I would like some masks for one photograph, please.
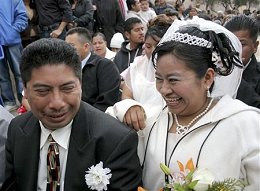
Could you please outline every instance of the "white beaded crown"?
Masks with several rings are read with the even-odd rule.
[[[200,38],[196,36],[189,35],[188,33],[184,33],[174,32],[169,35],[169,34],[160,42],[158,46],[162,45],[163,43],[172,41],[179,42],[186,44],[197,46],[209,48],[211,48],[212,44],[212,43],[202,38]]]

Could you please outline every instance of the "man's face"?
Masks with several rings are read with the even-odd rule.
[[[90,45],[89,43],[85,43],[81,42],[80,41],[79,37],[77,33],[76,33],[66,36],[65,41],[70,44],[75,48],[76,48],[77,52],[80,57],[81,61],[85,59],[89,53],[90,51]]]
[[[130,42],[132,44],[139,44],[143,43],[144,39],[144,27],[142,23],[135,23],[129,34],[128,32],[125,33],[127,38]]]
[[[24,91],[25,95],[31,107],[31,110],[35,117],[37,117],[43,124],[47,128],[51,130],[55,130],[63,127],[67,125],[75,116],[78,111],[80,106],[81,96],[81,84],[79,79],[75,75],[72,69],[64,64],[56,64],[54,65],[45,65],[38,68],[34,68],[32,71],[31,80],[26,83],[26,87]]]
[[[141,4],[141,10],[144,11],[148,11],[149,9],[149,4],[148,0],[146,1],[142,1]]]
[[[259,42],[257,41],[255,42],[250,36],[250,34],[248,30],[239,30],[241,31],[237,31],[233,32],[238,38],[240,41],[242,45],[242,60],[244,65],[246,65],[249,61],[253,54],[256,53]]]
[[[139,12],[141,9],[141,5],[139,1],[140,0],[135,0],[135,4],[133,5],[132,6],[132,10],[136,12]]]

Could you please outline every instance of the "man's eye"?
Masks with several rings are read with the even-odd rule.
[[[35,92],[40,95],[45,95],[49,93],[49,89],[36,89]]]
[[[179,81],[176,79],[169,79],[169,82],[172,83]]]
[[[69,87],[64,87],[63,86],[62,91],[66,92],[70,92],[73,91],[74,87],[75,86],[67,86]]]

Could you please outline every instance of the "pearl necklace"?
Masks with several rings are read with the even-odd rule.
[[[174,118],[175,121],[177,126],[176,128],[177,134],[184,135],[187,133],[190,127],[195,121],[201,117],[206,114],[211,106],[214,99],[212,98],[209,103],[205,110],[192,119],[189,124],[185,126],[186,125],[180,125],[176,114],[173,114]]]

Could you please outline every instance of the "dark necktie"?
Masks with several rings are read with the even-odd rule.
[[[47,186],[46,191],[59,191],[60,189],[60,167],[59,154],[59,150],[58,145],[53,138],[51,134],[50,134],[48,138],[48,140],[50,144],[48,149],[47,158]]]

